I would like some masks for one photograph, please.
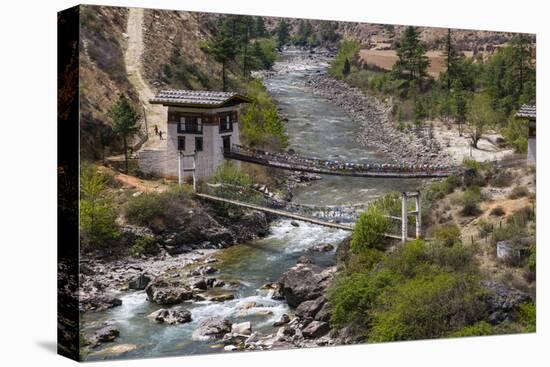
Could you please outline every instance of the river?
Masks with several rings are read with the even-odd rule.
[[[289,220],[279,220],[272,223],[270,236],[235,246],[218,252],[219,262],[213,265],[220,270],[215,277],[231,284],[236,299],[220,303],[214,303],[209,301],[195,302],[185,306],[191,311],[193,319],[190,323],[174,326],[159,325],[148,320],[146,316],[160,307],[147,301],[144,291],[126,293],[121,296],[122,306],[103,312],[83,314],[84,331],[92,330],[105,321],[112,321],[120,329],[120,337],[111,345],[127,344],[136,345],[136,349],[122,355],[95,352],[88,355],[87,360],[154,357],[220,352],[224,349],[218,342],[201,342],[192,340],[191,335],[200,319],[207,316],[223,316],[234,322],[251,321],[253,330],[267,334],[277,331],[272,325],[283,313],[292,314],[285,302],[272,300],[268,291],[261,289],[262,285],[275,281],[305,253],[307,249],[315,245],[329,243],[336,246],[349,232],[302,223],[297,227],[292,226]],[[288,52],[281,55],[274,69],[284,70],[265,80],[266,87],[278,103],[283,114],[288,118],[287,129],[290,145],[296,153],[326,159],[335,159],[353,161],[384,161],[384,155],[372,148],[362,146],[356,139],[360,127],[349,118],[342,110],[323,98],[312,93],[304,83],[308,73],[324,72],[327,66],[323,59],[304,65],[296,63],[308,54]],[[418,185],[418,180],[368,178],[354,178],[338,176],[323,176],[321,180],[315,181],[310,185],[296,190],[293,198],[294,202],[322,205],[362,203],[368,202],[387,192],[409,190]],[[316,263],[328,265],[334,263],[334,252],[314,255]]]

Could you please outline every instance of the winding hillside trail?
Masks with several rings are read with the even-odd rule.
[[[148,101],[156,95],[142,76],[142,57],[144,48],[143,43],[143,29],[144,9],[140,8],[129,8],[127,28],[128,42],[126,51],[124,56],[127,74],[129,80],[136,90],[143,108],[140,112],[145,114],[145,118],[147,123],[149,139],[144,143],[143,148],[150,149],[164,149],[166,146],[166,139],[161,140],[153,133],[155,124],[165,135],[166,131],[166,113],[163,107],[159,105],[151,105]]]

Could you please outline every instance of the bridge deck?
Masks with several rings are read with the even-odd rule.
[[[264,212],[279,216],[307,222],[318,225],[349,231],[353,231],[353,226],[330,222],[296,214],[283,210],[268,208],[235,200],[227,199],[211,195],[199,193],[195,193],[194,195],[203,199],[217,202],[226,203],[250,209]],[[384,236],[389,238],[401,240],[401,236],[388,233],[385,233]],[[408,240],[415,240],[411,236]]]
[[[233,150],[224,152],[224,158],[253,163],[275,168],[312,173],[343,176],[364,177],[400,178],[441,178],[448,177],[454,173],[450,171],[421,171],[405,172],[394,170],[363,170],[333,169],[325,168],[313,165],[308,165],[298,164],[294,162],[287,162],[269,159],[262,157],[249,154],[244,154]]]

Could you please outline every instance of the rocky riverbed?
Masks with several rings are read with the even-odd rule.
[[[360,90],[325,73],[317,73],[309,76],[306,82],[313,92],[326,98],[344,110],[352,120],[361,124],[362,128],[357,138],[364,146],[374,146],[397,163],[417,164],[435,164],[448,163],[450,157],[441,153],[441,148],[437,140],[430,138],[429,127],[418,128],[413,131],[401,132],[391,118],[391,107],[371,96],[366,95]]]

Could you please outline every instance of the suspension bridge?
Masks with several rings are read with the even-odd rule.
[[[455,174],[460,173],[461,168],[443,164],[373,163],[368,163],[346,162],[335,160],[325,160],[288,153],[276,153],[233,144],[230,149],[223,150],[224,158],[263,165],[265,166],[287,170],[321,174],[345,176],[364,177],[397,178],[443,178]]]
[[[240,145],[233,145],[222,150],[225,158],[293,171],[342,176],[392,178],[442,178],[463,172],[461,168],[443,164],[417,165],[413,164],[373,163],[364,163],[346,162],[305,157],[292,153],[276,153],[255,149]],[[195,177],[194,154],[190,154],[193,161],[193,167],[182,169],[193,173],[193,185],[195,196],[201,199],[255,210],[278,216],[306,222],[327,227],[349,231],[353,231],[353,224],[368,204],[362,204],[338,206],[320,206],[299,204],[277,199],[264,193],[245,192],[254,188],[223,184],[209,184],[203,185],[203,192],[198,192]],[[386,237],[399,239],[403,242],[421,237],[421,215],[420,194],[416,192],[408,193],[404,191],[401,195],[401,215],[385,215],[392,223],[396,224],[400,222],[400,234],[384,233]],[[409,220],[410,216],[414,217],[415,237],[409,236]],[[414,210],[409,210],[408,200],[412,198],[416,201]],[[238,199],[244,197],[252,198],[254,202],[244,202]],[[182,179],[180,174],[179,180],[181,184]]]

